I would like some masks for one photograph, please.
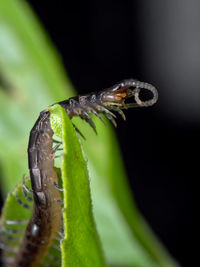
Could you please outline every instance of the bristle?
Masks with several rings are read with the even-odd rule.
[[[5,220],[4,222],[8,225],[26,225],[28,222],[28,220]]]
[[[59,190],[59,191],[63,191],[63,188],[60,188],[55,181],[54,184],[55,188]]]
[[[30,209],[31,211],[32,208],[33,207],[28,204],[24,202],[19,198],[18,194],[16,194],[15,197],[17,201],[22,207],[26,209]]]

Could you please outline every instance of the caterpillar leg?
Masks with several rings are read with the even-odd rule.
[[[87,121],[96,133],[96,127],[92,119],[88,113],[92,113],[96,116],[103,121],[99,113],[103,113],[113,124],[115,126],[117,125],[115,120],[116,116],[110,111],[115,111],[119,113],[125,121],[126,118],[122,110],[123,109],[133,108],[138,107],[147,107],[152,105],[156,103],[158,98],[158,94],[156,88],[152,85],[148,83],[142,82],[132,79],[128,79],[120,82],[107,89],[82,96],[74,97],[64,101],[57,103],[65,109],[70,118],[73,118],[74,116],[78,116]],[[140,93],[144,90],[150,91],[152,95],[151,99],[145,101],[141,100]],[[127,103],[127,99],[133,99],[133,102]]]
[[[26,225],[28,222],[28,220],[5,220],[5,222],[4,220],[5,224],[10,225]]]
[[[17,193],[15,196],[15,197],[17,201],[23,208],[27,209],[31,209],[32,211],[32,206],[31,206],[28,204],[22,201],[18,195]]]
[[[88,112],[83,109],[81,112],[81,113],[80,117],[84,119],[92,128],[97,135],[96,126],[90,115],[89,116]]]
[[[55,188],[59,190],[60,191],[64,191],[63,188],[59,187],[57,183],[55,181],[54,184]]]

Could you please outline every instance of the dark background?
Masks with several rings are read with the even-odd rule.
[[[137,204],[141,212],[173,256],[184,266],[195,266],[195,247],[197,203],[197,187],[200,144],[199,140],[200,126],[200,29],[200,2],[196,1],[173,0],[163,1],[157,0],[145,1],[123,0],[59,1],[29,1],[42,22],[60,53],[69,76],[79,94],[105,88],[125,78],[134,78],[151,83],[157,87],[159,92],[159,100],[156,105],[147,109],[133,109],[126,112],[127,123],[119,119],[117,132],[130,184]]]

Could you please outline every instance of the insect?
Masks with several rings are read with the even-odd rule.
[[[50,112],[41,112],[39,117],[31,131],[29,140],[28,151],[28,157],[30,174],[34,203],[34,207],[33,214],[28,224],[24,238],[21,246],[15,261],[15,266],[37,266],[45,254],[55,238],[61,226],[61,216],[60,193],[54,185],[58,183],[57,175],[54,169],[54,156],[55,150],[53,150],[53,132],[50,126],[50,120],[49,122]]]
[[[54,147],[53,135],[54,133],[51,128],[50,121],[50,111],[47,109],[40,113],[40,115],[30,133],[28,149],[28,158],[32,190],[27,190],[26,185],[23,186],[24,194],[27,198],[26,190],[33,195],[34,204],[32,217],[28,223],[24,236],[15,258],[12,266],[18,267],[33,266],[37,266],[47,253],[49,248],[55,239],[62,226],[62,222],[61,218],[62,212],[60,190],[58,186],[58,178],[54,168],[54,163],[55,153],[60,145],[59,141]],[[65,109],[69,117],[78,116],[87,121],[96,133],[96,127],[89,113],[92,113],[102,120],[103,120],[99,113],[103,113],[116,127],[115,114],[111,111],[117,111],[125,120],[125,116],[122,110],[134,107],[145,107],[153,105],[157,101],[158,97],[157,91],[155,87],[147,83],[136,81],[138,80],[129,79],[118,83],[108,89],[81,96],[77,96],[61,102],[57,103]],[[150,100],[144,101],[140,100],[140,93],[142,89],[150,90],[153,96]],[[128,98],[133,98],[135,102],[126,103]],[[76,127],[74,128],[80,133]],[[18,200],[21,205],[22,203]]]
[[[100,117],[99,113],[103,113],[113,124],[116,127],[115,115],[109,110],[117,111],[125,120],[125,116],[122,109],[126,109],[136,107],[147,107],[152,105],[156,103],[158,98],[158,94],[156,89],[153,85],[143,82],[138,81],[133,79],[128,79],[120,82],[107,89],[101,91],[88,94],[81,96],[73,97],[66,100],[58,103],[65,109],[69,117],[79,116],[88,122],[96,133],[96,128],[94,123],[91,117],[88,113],[92,113],[102,120],[102,117]],[[150,100],[144,101],[140,100],[140,93],[143,88],[151,92],[153,96]],[[126,103],[126,100],[133,97],[136,102],[130,103]]]

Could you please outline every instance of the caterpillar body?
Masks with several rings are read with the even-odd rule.
[[[34,205],[32,216],[26,228],[24,236],[19,249],[14,259],[13,263],[6,266],[21,267],[29,267],[37,266],[42,260],[51,246],[62,225],[61,217],[62,213],[60,190],[57,186],[58,182],[58,178],[54,168],[54,157],[59,144],[53,147],[53,131],[50,124],[50,113],[48,109],[41,112],[40,115],[30,133],[28,148],[28,158],[30,174]],[[85,120],[96,131],[96,127],[89,113],[92,113],[100,119],[103,120],[99,114],[102,113],[116,126],[115,115],[112,111],[117,111],[125,120],[125,116],[122,110],[134,107],[145,107],[153,105],[158,100],[158,94],[156,88],[150,84],[131,79],[120,82],[109,88],[101,91],[71,98],[67,100],[56,103],[63,107],[70,118],[78,116]],[[140,98],[140,93],[142,89],[149,90],[154,96],[149,100],[143,102]],[[133,98],[134,102],[130,103],[126,103],[127,98]],[[80,133],[76,127],[74,128]]]
[[[33,214],[27,227],[23,242],[21,246],[15,261],[15,266],[37,266],[42,258],[45,254],[55,238],[58,231],[61,225],[61,207],[59,203],[60,198],[60,194],[53,184],[58,183],[58,178],[54,168],[54,151],[52,154],[53,144],[53,132],[50,126],[50,120],[49,122],[50,112],[42,112],[31,131],[29,140],[28,151],[28,156],[30,173],[34,202],[34,207]]]

